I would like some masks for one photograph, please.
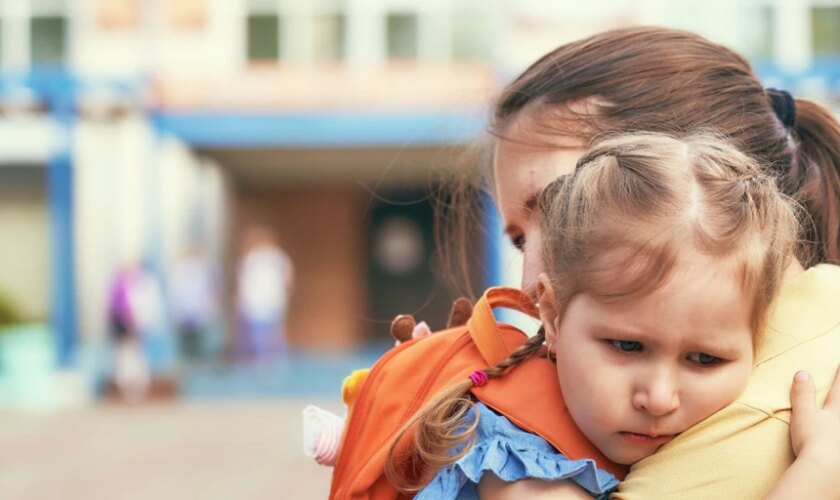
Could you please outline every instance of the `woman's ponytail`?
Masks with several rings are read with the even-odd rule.
[[[803,99],[796,99],[796,122],[791,132],[795,143],[795,154],[788,173],[784,176],[783,184],[794,188],[789,194],[805,206],[812,219],[803,224],[804,238],[814,243],[811,254],[800,257],[805,268],[824,261],[840,265],[840,123],[829,110],[811,101]]]

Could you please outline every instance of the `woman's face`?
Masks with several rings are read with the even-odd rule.
[[[577,138],[560,136],[542,139],[534,129],[529,120],[517,120],[506,130],[505,138],[497,140],[493,165],[495,200],[500,211],[505,233],[512,243],[523,255],[522,289],[533,295],[538,275],[542,272],[540,227],[537,200],[542,189],[559,176],[572,173],[577,161],[584,153],[584,143]]]

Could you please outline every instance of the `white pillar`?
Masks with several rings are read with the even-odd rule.
[[[437,62],[452,60],[452,9],[450,3],[437,0],[428,0],[419,5],[418,20],[418,60],[423,61],[432,61]]]
[[[348,67],[353,70],[364,70],[376,68],[382,66],[386,59],[385,21],[384,12],[380,3],[372,0],[348,0],[346,4],[346,50]]]
[[[282,49],[280,56],[281,61],[286,60],[296,63],[311,64],[314,59],[314,10],[310,2],[290,1],[282,1],[280,5],[280,41]]]
[[[783,70],[791,72],[801,71],[810,65],[812,57],[811,6],[807,0],[776,0],[773,21],[773,53],[775,59]]]
[[[2,54],[0,60],[8,70],[24,70],[29,67],[31,58],[30,49],[30,27],[31,5],[29,0],[18,0],[16,1],[7,1],[0,3],[2,10]]]

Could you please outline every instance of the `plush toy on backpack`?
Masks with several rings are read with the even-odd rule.
[[[338,455],[338,451],[345,424],[345,418],[313,405],[304,408],[303,418],[304,454],[316,460],[319,465],[334,466]],[[390,331],[398,347],[403,342],[419,339],[431,335],[431,331],[425,322],[417,323],[412,315],[398,315],[391,324]],[[344,379],[341,391],[342,399],[348,413],[351,409],[366,378],[371,369],[366,368],[354,371]],[[467,299],[462,297],[454,301],[446,328],[452,328],[465,325],[472,312],[472,303]]]

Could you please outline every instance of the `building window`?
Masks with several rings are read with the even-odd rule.
[[[275,61],[279,59],[280,51],[280,17],[276,14],[253,14],[248,16],[247,21],[247,39],[248,61]]]
[[[416,59],[418,52],[418,22],[417,15],[413,14],[389,14],[386,19],[386,24],[387,54],[390,59]]]
[[[813,53],[817,56],[840,56],[840,7],[815,7],[812,12]]]
[[[30,41],[31,59],[33,64],[46,63],[59,63],[64,61],[66,48],[66,34],[67,24],[65,16],[53,15],[46,15],[42,16],[33,16],[30,21],[30,31],[31,29]]]
[[[317,15],[314,20],[314,58],[318,61],[334,61],[343,59],[345,50],[345,16],[337,14]]]

